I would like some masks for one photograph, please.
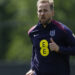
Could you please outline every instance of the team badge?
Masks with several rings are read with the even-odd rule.
[[[55,30],[51,30],[50,32],[50,36],[53,37],[55,36]]]

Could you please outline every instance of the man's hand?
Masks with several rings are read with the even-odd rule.
[[[49,43],[49,47],[51,51],[59,52],[57,51],[59,51],[59,47],[54,41],[51,37],[50,40],[51,43]]]
[[[31,69],[24,75],[34,75],[35,72]]]

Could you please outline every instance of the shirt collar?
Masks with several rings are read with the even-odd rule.
[[[47,24],[46,28],[51,28],[52,26],[52,21],[54,20],[51,20],[51,22]],[[44,28],[42,24],[41,25],[40,20],[37,25],[43,28]]]

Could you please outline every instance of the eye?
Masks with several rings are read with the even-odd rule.
[[[47,12],[49,10],[45,9],[44,8],[44,12]]]
[[[39,13],[43,11],[42,10],[38,10]]]

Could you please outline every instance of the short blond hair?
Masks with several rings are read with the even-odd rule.
[[[37,7],[39,3],[49,3],[50,4],[50,8],[53,9],[54,9],[54,1],[52,0],[38,0],[37,3]]]

